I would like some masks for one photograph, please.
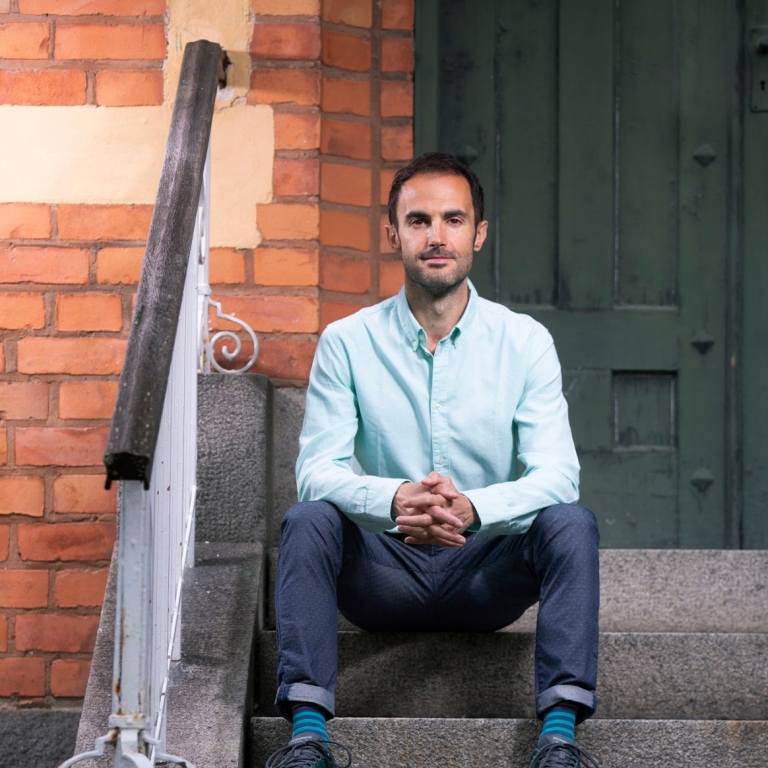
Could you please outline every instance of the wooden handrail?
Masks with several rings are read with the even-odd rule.
[[[188,44],[185,49],[179,82],[136,300],[136,304],[104,460],[108,489],[112,480],[140,480],[148,488],[170,368],[209,141],[217,87],[224,69],[226,55],[218,44],[202,40]]]

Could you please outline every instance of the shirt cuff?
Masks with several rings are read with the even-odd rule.
[[[503,535],[518,535],[527,532],[540,510],[522,512],[515,511],[507,494],[500,488],[496,486],[490,486],[485,488],[463,491],[463,493],[473,504],[481,523],[477,529],[472,526],[478,536]]]
[[[360,526],[367,530],[378,533],[393,529],[394,522],[391,516],[391,507],[394,496],[400,485],[409,481],[405,478],[388,478],[370,477],[366,491],[366,495],[364,507],[359,519],[355,520]]]

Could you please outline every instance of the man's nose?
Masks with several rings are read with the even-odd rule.
[[[445,245],[445,232],[443,224],[440,220],[432,223],[429,229],[428,236],[429,234],[429,246],[440,246]]]

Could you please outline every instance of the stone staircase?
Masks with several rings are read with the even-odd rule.
[[[602,583],[599,706],[597,716],[578,728],[579,743],[609,768],[765,768],[768,762],[768,551],[604,550],[601,554]],[[304,403],[302,390],[273,388],[264,377],[200,377],[200,430],[197,527],[198,563],[185,589],[181,662],[174,671],[169,701],[168,749],[206,768],[262,768],[268,755],[288,740],[289,725],[274,715],[276,648],[271,598],[280,518],[295,498],[293,468]],[[533,663],[535,612],[534,608],[512,627],[493,634],[365,633],[340,620],[340,673],[336,717],[329,732],[352,750],[354,768],[526,768],[540,727],[533,717]],[[78,746],[88,748],[104,724],[86,714],[96,700],[86,702]],[[98,644],[92,679],[101,667],[111,670],[111,660]],[[110,639],[109,611],[105,609],[99,634]],[[92,690],[109,690],[109,672]]]
[[[579,743],[600,759],[604,768],[765,766],[768,762],[768,640],[766,629],[768,558],[764,552],[604,550],[601,554],[602,581],[599,709],[595,718],[578,728]],[[356,766],[387,766],[391,768],[526,766],[539,731],[533,716],[533,663],[535,615],[533,611],[507,630],[491,634],[389,634],[342,630],[339,637],[340,673],[337,700],[339,717],[331,725],[331,734],[352,748]],[[257,716],[252,719],[253,766],[262,766],[267,755],[285,741],[289,728],[277,718],[266,717],[274,694],[275,634],[265,629],[259,634]],[[432,672],[437,658],[442,672]]]

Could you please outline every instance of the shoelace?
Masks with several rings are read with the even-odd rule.
[[[327,760],[329,766],[337,768],[350,768],[352,760],[350,751],[342,743],[331,741],[327,742],[317,739],[308,739],[293,744],[289,743],[272,754],[266,762],[266,768],[313,768],[322,760]],[[342,765],[337,764],[330,748],[330,744],[346,752],[347,762]]]
[[[575,744],[554,742],[534,751],[529,768],[580,768],[600,768],[599,762]]]

